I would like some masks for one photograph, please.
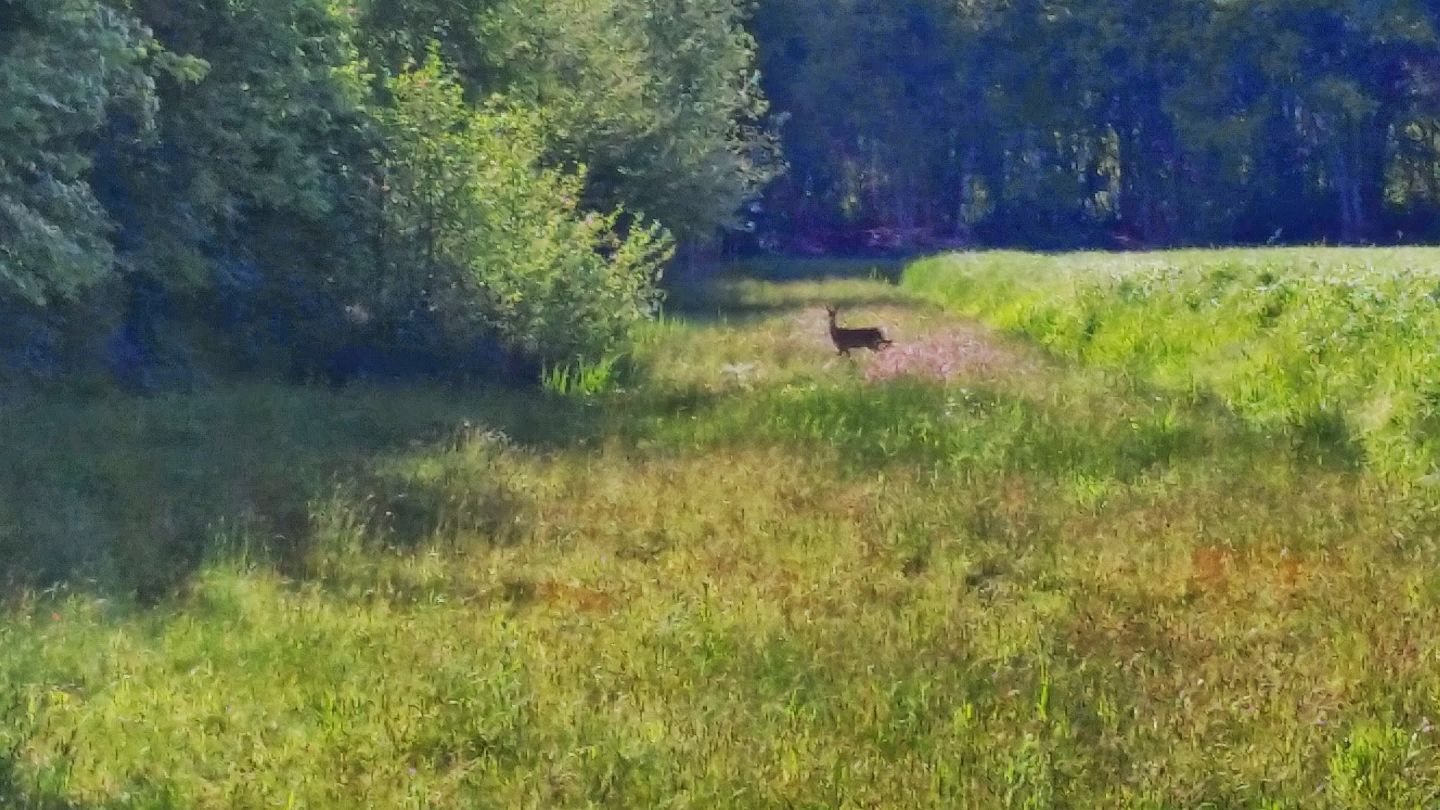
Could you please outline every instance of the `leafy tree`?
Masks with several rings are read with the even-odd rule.
[[[582,213],[579,207],[584,175],[541,167],[544,142],[537,116],[495,97],[478,111],[466,103],[459,81],[445,70],[434,52],[420,67],[397,76],[389,85],[394,105],[383,112],[385,192],[383,214],[392,243],[379,305],[391,312],[410,303],[439,316],[454,342],[464,343],[494,333],[526,355],[557,361],[596,356],[623,340],[636,322],[652,314],[656,279],[671,250],[670,239],[658,225],[633,222],[623,235],[616,231],[620,213]]]
[[[180,6],[160,0],[134,0],[135,11],[170,51],[204,61],[205,75],[157,76],[159,107],[156,138],[147,150],[119,152],[111,168],[112,204],[132,234],[125,244],[127,264],[168,284],[204,288],[212,283],[217,260],[229,256],[258,261],[273,271],[289,264],[324,274],[346,236],[343,219],[333,220],[358,190],[371,140],[365,83],[352,38],[352,16],[329,0],[202,0]],[[308,249],[299,257],[292,252],[295,232],[307,234]]]
[[[1418,0],[1358,4],[1329,0],[1086,2],[1079,0],[968,0],[960,3],[776,0],[762,5],[754,23],[768,95],[788,120],[785,147],[793,170],[767,197],[782,226],[801,231],[815,223],[950,232],[970,239],[1040,246],[1096,244],[1104,231],[1129,244],[1332,239],[1360,241],[1425,230],[1435,214],[1433,168],[1440,159],[1435,124],[1440,107],[1435,8]]]
[[[153,110],[151,83],[142,66],[152,48],[145,32],[133,18],[96,0],[3,0],[0,4],[0,295],[36,304],[71,296],[111,275],[115,258],[109,238],[113,226],[87,180],[93,162],[90,147],[112,112],[124,111],[137,131],[149,125]]]
[[[429,40],[439,41],[442,55],[455,68],[471,101],[499,93],[540,113],[545,161],[552,165],[587,166],[586,203],[599,209],[621,206],[657,219],[684,239],[704,239],[736,220],[736,211],[776,174],[779,164],[775,138],[762,126],[766,105],[755,70],[755,44],[744,25],[743,7],[734,0],[456,0],[368,0],[364,5],[363,28],[378,70],[394,73],[422,59]]]

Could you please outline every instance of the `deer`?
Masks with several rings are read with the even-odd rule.
[[[893,341],[886,338],[879,328],[870,327],[862,328],[841,328],[836,324],[837,308],[827,305],[826,310],[828,315],[829,331],[832,341],[837,349],[837,353],[848,357],[851,349],[864,348],[877,352],[884,347],[892,345]]]

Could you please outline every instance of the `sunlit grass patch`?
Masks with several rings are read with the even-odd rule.
[[[1128,371],[1168,391],[1208,391],[1255,425],[1363,453],[1374,470],[1415,483],[1435,466],[1434,391],[1440,368],[1434,346],[1440,338],[1440,307],[1436,300],[1438,251],[1411,249],[1305,249],[1186,251],[1134,255],[1086,254],[1043,256],[1005,253],[956,255],[925,260],[906,270],[907,288],[1002,328],[1019,332],[1065,356]]]

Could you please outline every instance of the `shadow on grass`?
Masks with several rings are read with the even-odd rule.
[[[572,445],[601,433],[604,414],[593,403],[531,391],[407,387],[361,388],[339,392],[281,385],[248,385],[183,396],[144,398],[117,395],[89,401],[39,401],[0,414],[0,444],[7,458],[0,470],[0,580],[25,589],[59,583],[114,593],[131,593],[150,603],[174,591],[218,548],[237,539],[260,544],[279,566],[296,571],[315,535],[316,510],[345,486],[392,519],[389,534],[396,543],[414,542],[433,529],[440,518],[425,514],[427,499],[412,496],[413,483],[386,472],[385,460],[440,452],[468,432],[499,430],[514,444],[541,449]]]
[[[180,810],[191,807],[176,797],[174,790],[153,776],[144,784],[131,786],[133,792],[125,794],[129,797],[99,802],[76,802],[63,797],[63,791],[47,787],[39,782],[46,781],[45,777],[33,780],[23,778],[17,755],[0,752],[0,806],[9,810],[141,810]],[[72,766],[67,759],[62,772],[47,774],[50,780],[62,785],[68,780],[68,771]]]
[[[982,383],[948,387],[918,379],[899,379],[882,385],[854,384],[795,386],[750,392],[700,405],[693,419],[661,428],[661,439],[684,447],[735,446],[769,442],[804,448],[828,448],[844,468],[865,472],[897,464],[950,465],[988,475],[1017,474],[1125,482],[1168,467],[1195,466],[1239,471],[1276,458],[1298,465],[1337,472],[1357,472],[1365,466],[1364,448],[1330,423],[1322,435],[1306,425],[1281,433],[1255,428],[1216,402],[1185,402],[1153,392],[1133,392],[1123,400],[1098,394],[1038,399]]]
[[[1175,397],[1136,389],[1042,401],[982,385],[963,389],[904,379],[884,386],[845,382],[757,390],[727,395],[647,385],[641,380],[629,393],[590,398],[491,388],[363,387],[342,391],[275,385],[240,385],[188,396],[39,401],[0,413],[0,580],[22,590],[55,583],[158,601],[182,588],[203,562],[241,540],[288,575],[305,578],[318,547],[364,535],[403,548],[446,533],[489,536],[500,542],[523,531],[521,498],[506,488],[506,445],[525,451],[595,452],[606,441],[645,446],[648,452],[691,452],[725,444],[831,448],[846,467],[869,468],[899,463],[949,464],[982,470],[1125,480],[1170,463],[1247,464],[1286,445],[1297,461],[1350,469],[1364,465],[1363,455],[1339,422],[1325,421],[1281,438],[1260,435],[1217,404],[1176,405]],[[763,296],[751,296],[720,278],[701,289],[693,300],[730,318],[777,314],[823,305],[930,307],[889,286],[788,282],[767,285]],[[503,444],[486,440],[487,430],[505,434]]]
[[[1363,468],[1368,460],[1363,446],[1355,436],[1351,427],[1340,413],[1333,411],[1322,411],[1317,409],[1305,414],[1292,429],[1292,446],[1298,456],[1316,465],[1354,469]]]
[[[148,798],[143,804],[136,802],[111,802],[103,804],[79,804],[65,799],[45,790],[26,788],[18,777],[18,770],[13,762],[7,762],[0,758],[0,806],[14,810],[130,810],[141,806],[149,810],[178,810],[183,806],[175,802],[158,803]]]

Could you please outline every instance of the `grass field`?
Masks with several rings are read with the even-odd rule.
[[[1273,808],[1432,807],[1440,798],[1440,520],[1420,471],[1430,453],[1424,421],[1373,422],[1380,382],[1404,415],[1427,367],[1396,372],[1394,357],[1421,357],[1427,320],[1382,321],[1383,305],[1329,304],[1309,267],[1419,266],[1432,254],[1310,251],[1103,258],[988,255],[920,264],[896,287],[893,266],[761,264],[683,293],[632,355],[610,366],[553,376],[545,393],[365,387],[339,392],[245,384],[182,398],[33,401],[2,412],[0,542],[11,583],[0,622],[0,806],[30,808],[431,807],[1240,807]],[[1345,305],[1359,326],[1339,322],[1316,389],[1304,375],[1257,379],[1245,352],[1294,371],[1277,333],[1313,335]],[[824,331],[824,304],[840,304],[842,323],[883,325],[898,345],[883,355],[837,358]],[[1242,308],[1253,271],[1292,291],[1272,317]],[[1427,283],[1418,272],[1378,286],[1396,301]],[[1216,287],[1191,310],[1190,289]],[[1239,268],[1220,284],[1211,265]]]
[[[1057,353],[1088,363],[1122,369],[1173,392],[1212,394],[1257,429],[1318,434],[1363,453],[1371,470],[1401,485],[1434,474],[1440,466],[1440,250],[1427,248],[1383,249],[1329,249],[1190,251],[1136,255],[1097,254],[1053,256],[990,254],[939,257],[917,263],[906,272],[906,288],[1003,329],[1020,332]]]

